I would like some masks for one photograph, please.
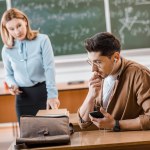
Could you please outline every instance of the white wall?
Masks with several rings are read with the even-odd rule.
[[[88,80],[90,76],[91,72],[91,70],[90,65],[86,62],[87,58],[87,54],[81,54],[79,55],[58,57],[57,56],[55,60],[56,64],[56,81],[59,82],[77,81],[84,80]],[[121,52],[121,55],[126,58],[137,62],[142,64],[150,69],[150,49],[140,49],[138,50],[126,50]]]
[[[64,82],[79,81],[83,81],[88,80],[91,74],[91,69],[90,65],[86,62],[87,58],[87,54],[77,54],[79,55],[65,56],[61,56],[55,57],[56,69],[56,82],[59,83]],[[121,55],[128,59],[133,60],[146,66],[150,69],[150,49],[141,49],[139,50],[135,50],[123,51],[122,50]],[[3,86],[4,75],[4,71],[2,63],[0,63],[0,86]]]

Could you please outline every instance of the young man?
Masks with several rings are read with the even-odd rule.
[[[79,109],[78,114],[80,119],[79,124],[81,128],[85,128],[89,126],[93,123],[99,128],[112,129],[113,131],[128,130],[146,130],[150,129],[150,70],[143,66],[135,62],[126,59],[120,56],[120,52],[121,48],[119,40],[113,35],[111,33],[103,32],[104,33],[99,33],[90,38],[85,41],[85,45],[88,55],[88,61],[92,68],[93,75],[89,81],[89,90],[86,98],[83,103]],[[104,118],[98,118],[92,117],[89,113],[95,110],[100,111],[104,116]]]

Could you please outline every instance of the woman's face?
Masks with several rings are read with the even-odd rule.
[[[26,38],[27,30],[27,22],[25,20],[21,19],[19,19],[15,18],[11,20],[6,23],[6,27],[10,35],[16,39],[20,40],[20,41],[25,39]]]

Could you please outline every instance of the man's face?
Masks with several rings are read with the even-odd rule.
[[[101,57],[100,52],[88,52],[88,57],[90,65],[91,63],[92,68],[92,72],[96,71],[97,72],[99,73],[102,78],[104,78],[111,74],[112,74],[112,72],[114,68],[114,59],[112,55],[111,58],[110,58],[106,56],[102,56]]]

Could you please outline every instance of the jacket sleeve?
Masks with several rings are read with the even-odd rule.
[[[93,123],[90,121],[84,121],[80,115],[79,110],[79,108],[77,113],[78,117],[78,123],[81,129],[84,129],[90,127]]]
[[[139,116],[141,127],[144,130],[149,130],[150,128],[150,71],[146,70],[140,70],[140,71],[137,77],[137,83],[136,81],[137,87],[137,103],[143,108],[144,112],[144,114]]]

